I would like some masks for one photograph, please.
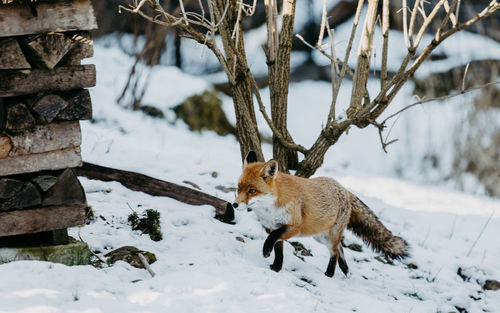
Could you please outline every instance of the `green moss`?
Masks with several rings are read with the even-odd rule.
[[[159,241],[163,239],[163,236],[161,231],[160,220],[160,213],[157,211],[152,209],[148,209],[140,216],[135,212],[129,215],[128,220],[131,223],[132,229],[141,231],[146,234],[149,234],[150,238],[154,241]]]
[[[92,207],[91,206],[87,206],[85,209],[85,224],[91,224],[96,219],[95,214]]]
[[[178,118],[183,120],[188,125],[190,130],[194,131],[211,130],[222,136],[229,134],[236,134],[236,129],[228,120],[221,106],[222,102],[217,96],[215,92],[206,90],[200,95],[194,95],[188,98],[182,103],[174,107],[173,110]]]
[[[404,293],[405,296],[406,294],[406,296],[414,298],[421,301],[425,301],[424,300],[419,294],[415,292],[411,293],[407,292],[409,293]]]
[[[301,256],[312,256],[311,250],[308,249],[303,246],[303,244],[297,241],[293,241],[295,242],[290,242],[290,243],[294,248],[295,249],[294,254],[298,257],[304,261],[304,258]]]
[[[0,264],[20,260],[38,260],[59,263],[65,264],[69,266],[78,265],[87,265],[91,264],[91,258],[92,254],[87,244],[70,238],[70,244],[49,246],[15,248],[0,248]]]
[[[347,248],[349,248],[351,250],[359,252],[362,252],[362,246],[358,244],[354,243],[347,246]]]

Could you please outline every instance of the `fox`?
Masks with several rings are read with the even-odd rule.
[[[406,241],[400,237],[393,235],[379,220],[372,210],[356,196],[335,180],[327,177],[305,178],[294,176],[278,171],[278,162],[273,159],[266,162],[259,162],[255,151],[249,151],[244,160],[242,173],[238,180],[237,195],[232,207],[240,210],[251,209],[256,215],[261,224],[270,232],[264,243],[262,253],[265,258],[269,257],[274,248],[275,258],[270,268],[278,273],[282,269],[283,261],[283,241],[295,236],[311,236],[329,249],[330,257],[325,275],[333,278],[337,264],[347,277],[349,271],[342,245],[343,232],[347,228],[362,239],[375,251],[383,253],[387,258],[397,260],[403,259],[409,256],[409,247]]]

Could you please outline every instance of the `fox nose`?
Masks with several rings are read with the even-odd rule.
[[[239,204],[235,202],[232,204],[234,208],[237,208]]]

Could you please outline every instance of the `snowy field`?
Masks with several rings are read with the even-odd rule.
[[[276,273],[268,269],[273,257],[266,259],[260,254],[266,234],[253,213],[237,211],[235,225],[225,224],[213,219],[214,209],[208,206],[190,206],[171,199],[130,191],[118,183],[108,183],[81,178],[89,203],[98,218],[93,224],[69,230],[74,238],[82,237],[99,256],[127,244],[155,253],[158,261],[151,265],[156,275],[153,279],[147,271],[134,268],[123,262],[99,269],[91,266],[67,266],[42,262],[17,262],[0,265],[0,313],[104,312],[409,312],[500,312],[500,291],[483,291],[481,286],[488,279],[500,280],[500,200],[453,190],[449,184],[424,184],[417,166],[413,166],[412,181],[397,179],[395,167],[410,167],[404,132],[394,132],[403,139],[390,154],[382,153],[376,131],[354,129],[327,154],[324,166],[316,174],[334,177],[371,207],[387,227],[411,245],[411,256],[404,261],[385,264],[355,236],[346,233],[345,244],[362,244],[362,252],[346,249],[346,259],[350,269],[348,278],[338,271],[332,279],[324,276],[329,256],[327,248],[309,238],[293,238],[288,242],[299,241],[313,253],[301,259],[294,255],[294,248],[286,242],[283,271]],[[153,80],[144,102],[164,109],[167,119],[156,119],[120,108],[115,102],[123,86],[132,61],[117,49],[98,42],[94,58],[87,62],[96,64],[98,72],[97,86],[91,90],[95,123],[82,122],[83,139],[82,152],[85,161],[138,172],[187,186],[183,181],[195,182],[205,192],[232,201],[236,195],[220,191],[217,186],[234,187],[241,170],[239,146],[233,136],[220,137],[211,132],[191,133],[182,122],[175,122],[170,108],[192,94],[199,93],[211,86],[205,78],[184,74],[175,68],[163,66],[154,69]],[[330,85],[319,82],[302,82],[292,86],[290,96],[290,129],[299,142],[309,145],[318,133],[329,103]],[[154,242],[146,235],[131,230],[126,218],[131,212],[129,206],[138,213],[150,208],[161,212],[162,241]],[[411,90],[407,88],[399,95],[397,107],[405,104]],[[427,121],[429,111],[422,110],[412,117]],[[427,144],[414,134],[413,144],[419,149]],[[224,97],[224,109],[231,114],[230,99]],[[270,146],[263,146],[267,158],[272,155]],[[465,280],[456,273],[461,267]],[[341,92],[346,94],[351,87],[347,85]]]

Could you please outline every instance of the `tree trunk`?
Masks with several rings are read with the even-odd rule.
[[[300,162],[297,170],[295,175],[301,177],[305,177],[307,178],[314,174],[317,169],[323,165],[324,157],[329,148],[337,142],[339,138],[349,126],[349,124],[347,121],[342,123],[337,124],[326,130],[323,130],[319,137],[313,145],[303,161]]]
[[[274,51],[268,53],[268,65],[270,89],[271,107],[271,114],[272,120],[276,127],[286,139],[291,142],[293,141],[287,129],[287,103],[290,73],[290,57],[292,46],[294,18],[296,1],[283,1],[283,15],[281,32],[279,36],[279,43],[268,44],[268,49],[274,49]],[[298,158],[297,151],[284,147],[280,142],[276,136],[273,136],[273,156],[278,162],[279,170],[286,173],[290,169],[297,169]],[[273,14],[272,10],[274,10],[276,3],[267,10],[269,14]],[[276,19],[271,22],[276,24]],[[276,40],[270,37],[268,40]],[[277,24],[272,27],[277,28]],[[275,35],[270,33],[271,36]]]
[[[228,65],[233,69],[232,74],[235,79],[234,85],[230,86],[232,90],[232,96],[235,110],[236,118],[237,137],[239,141],[242,161],[250,150],[256,151],[259,160],[264,160],[261,147],[261,141],[259,136],[255,113],[250,75],[248,69],[246,56],[243,39],[243,34],[241,26],[241,19],[240,24],[235,33],[237,40],[233,39],[232,35],[238,19],[238,7],[235,1],[231,3],[224,20],[220,27],[220,32]],[[226,5],[225,1],[216,0],[216,12],[217,18],[219,21]],[[240,55],[240,60],[236,59]],[[237,55],[234,50],[238,53]]]

